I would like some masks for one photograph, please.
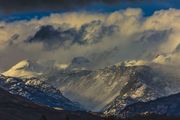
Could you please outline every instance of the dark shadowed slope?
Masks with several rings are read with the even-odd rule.
[[[19,95],[26,98],[31,101],[37,104],[45,105],[51,107],[59,108],[67,110],[71,110],[75,111],[78,110],[82,110],[79,104],[71,101],[65,97],[64,97],[60,91],[53,87],[35,78],[22,79],[13,77],[9,77],[1,75],[0,76],[0,86],[12,94]]]
[[[44,106],[40,106],[33,103],[19,96],[13,95],[7,92],[0,88],[0,114],[1,120],[101,120],[100,118],[96,116],[89,113],[83,112],[78,112],[62,111],[58,111]]]

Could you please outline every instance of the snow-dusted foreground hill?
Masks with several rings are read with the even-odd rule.
[[[0,88],[0,112],[1,120],[69,120],[67,119],[74,120],[105,120],[99,116],[98,115],[86,112],[78,111],[57,110],[48,107],[33,103],[30,101],[20,96],[11,94],[8,92]]]
[[[42,81],[41,81],[36,78],[32,78],[22,79],[13,77],[9,77],[2,75],[0,75],[0,87],[9,92],[13,94],[22,96],[35,103],[43,105],[60,109],[71,110],[79,110],[81,109],[79,105],[76,103],[75,103],[64,97],[60,91]]]

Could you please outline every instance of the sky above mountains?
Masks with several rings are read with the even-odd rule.
[[[99,67],[110,65],[125,60],[146,60],[164,64],[168,63],[178,65],[180,60],[180,44],[179,37],[180,27],[179,23],[180,19],[179,0],[161,0],[157,1],[133,0],[93,0],[89,1],[85,0],[31,0],[25,2],[25,0],[0,0],[0,70],[3,71],[11,66],[24,59],[28,59],[36,61],[43,61],[45,60],[60,64],[68,63],[75,57],[81,56],[86,57],[94,62]]]
[[[83,11],[87,11],[96,13],[99,12],[113,12],[121,9],[132,8],[140,8],[143,10],[143,14],[146,16],[152,15],[154,11],[160,10],[163,9],[175,8],[179,9],[180,7],[180,1],[178,0],[12,0],[0,0],[0,19],[3,20],[10,21],[26,19],[30,19],[36,17],[36,18],[40,18],[44,16],[47,16],[52,13],[60,13],[76,11],[80,12]]]

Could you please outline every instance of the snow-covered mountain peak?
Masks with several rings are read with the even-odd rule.
[[[22,69],[26,69],[30,67],[31,63],[31,61],[29,60],[23,60],[21,61],[12,67],[11,69],[17,70]]]
[[[64,70],[68,68],[69,66],[69,64],[55,64],[54,67],[58,70]]]
[[[38,76],[42,74],[41,72],[40,72],[42,68],[40,67],[41,66],[29,60],[23,60],[21,61],[12,67],[7,71],[3,73],[2,74],[6,76],[13,76],[25,78],[29,78]]]

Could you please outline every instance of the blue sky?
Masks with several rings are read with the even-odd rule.
[[[167,9],[172,8],[180,9],[180,1],[178,0],[162,0],[156,1],[158,0],[153,0],[149,2],[145,1],[141,2],[123,2],[116,4],[111,5],[95,3],[91,4],[92,5],[81,6],[73,8],[69,8],[64,10],[51,10],[51,9],[39,11],[37,10],[32,10],[33,8],[31,10],[27,11],[23,11],[23,10],[19,12],[15,11],[12,12],[7,14],[0,12],[0,20],[10,21],[26,19],[36,18],[40,18],[44,16],[47,16],[52,13],[60,13],[76,11],[79,12],[83,11],[94,12],[111,12],[123,9],[130,8],[140,8],[143,10],[144,16],[148,16],[153,14],[154,12],[155,11],[163,9]],[[1,9],[1,5],[0,7]]]

